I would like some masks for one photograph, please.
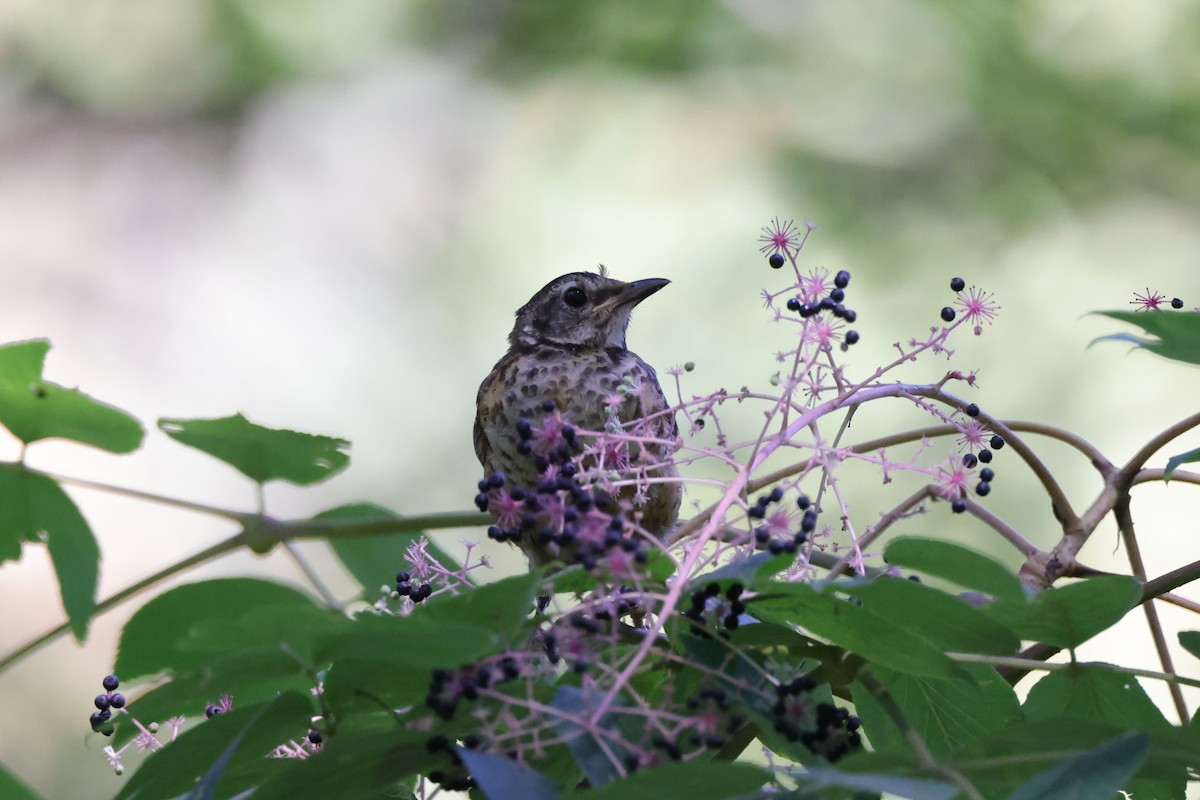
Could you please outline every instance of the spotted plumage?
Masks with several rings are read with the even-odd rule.
[[[676,424],[652,367],[626,347],[626,330],[632,308],[668,283],[660,278],[625,283],[597,273],[570,273],[551,281],[517,312],[516,323],[509,337],[509,350],[479,386],[473,444],[485,474],[502,471],[512,485],[530,488],[539,480],[532,458],[518,451],[517,421],[524,418],[538,426],[546,415],[546,401],[553,400],[556,414],[579,429],[597,431],[607,429],[614,407],[620,423],[635,423],[638,433],[672,443],[677,436]],[[679,482],[650,482],[640,498],[626,492],[644,529],[657,536],[669,532],[677,518],[682,494]],[[648,445],[646,456],[659,466],[647,472],[649,478],[674,477],[678,474],[671,460],[671,445]],[[552,560],[536,544],[520,543],[534,565]]]

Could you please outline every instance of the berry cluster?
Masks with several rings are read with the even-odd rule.
[[[92,730],[110,737],[115,730],[110,720],[114,709],[119,710],[124,708],[127,702],[124,695],[116,691],[119,686],[119,678],[115,675],[108,675],[101,681],[105,692],[95,697],[94,704],[97,710],[91,714],[90,723]]]
[[[968,452],[962,456],[962,464],[967,469],[973,469],[980,464],[991,464],[995,452],[1003,448],[1006,442],[1003,436],[999,434],[993,434],[987,441],[986,445],[980,445],[975,452]],[[975,488],[976,494],[981,497],[987,496],[991,490],[991,484],[995,476],[994,469],[985,466],[978,471],[979,480]],[[961,513],[967,509],[966,501],[961,496],[952,500],[951,507],[955,513]],[[967,416],[973,419],[979,415],[980,410],[977,404],[971,403],[964,410]]]
[[[708,624],[708,616],[712,616],[728,631],[736,630],[739,625],[740,616],[745,613],[746,607],[741,598],[744,592],[744,585],[734,582],[722,593],[719,585],[715,582],[710,582],[700,589],[691,593],[689,608],[681,613],[694,622],[690,630],[698,636],[708,636],[704,626]]]
[[[730,714],[731,704],[726,692],[719,688],[706,686],[687,699],[685,704],[688,714],[683,723],[666,733],[656,733],[643,741],[641,746],[648,749],[641,753],[631,753],[625,756],[624,765],[629,773],[644,767],[661,763],[663,759],[677,761],[701,756],[705,751],[719,749],[725,745],[728,737],[740,730],[747,723],[746,715],[736,712]]]
[[[814,317],[825,311],[851,325],[857,320],[857,313],[844,305],[847,287],[851,277],[849,271],[843,269],[836,273],[833,280],[833,287],[826,296],[810,298],[807,302],[800,297],[791,297],[786,304],[788,310],[799,314],[802,319]],[[842,337],[842,349],[844,350],[860,341],[860,334],[855,330],[848,330]]]
[[[432,594],[433,590],[429,583],[422,583],[416,586],[412,586],[412,574],[407,571],[402,571],[397,573],[395,591],[396,596],[403,596],[407,597],[414,603],[419,603],[426,599]]]
[[[790,741],[798,741],[813,753],[833,763],[854,749],[861,747],[860,722],[845,709],[828,702],[816,702],[812,694],[817,685],[812,677],[805,675],[788,682],[781,683],[776,688],[777,699],[772,709],[775,718],[774,729]]]
[[[547,417],[535,440],[530,420],[522,419],[517,421],[517,433],[521,439],[518,449],[531,458],[543,480],[532,488],[512,486],[502,472],[493,472],[479,482],[475,503],[481,511],[491,511],[495,522],[487,530],[488,538],[501,542],[526,543],[535,550],[547,552],[566,564],[579,564],[590,571],[605,561],[612,565],[646,564],[650,555],[628,532],[624,513],[611,495],[602,489],[585,487],[577,479],[579,470],[572,457],[577,445],[575,429],[554,415]],[[543,407],[549,415],[555,410],[555,401],[547,400]]]
[[[473,778],[469,775],[457,750],[449,738],[443,735],[438,735],[429,740],[426,746],[430,753],[446,752],[448,759],[449,765],[447,770],[433,770],[426,776],[429,781],[440,785],[444,790],[466,792],[476,787],[476,783]],[[463,741],[463,746],[470,750],[478,746],[478,737],[468,736]]]
[[[797,500],[797,506],[803,513],[798,531],[792,532],[789,526],[790,522],[786,514],[770,517],[770,524],[760,525],[755,528],[754,537],[756,549],[766,549],[773,555],[778,555],[783,553],[794,554],[816,529],[818,518],[818,513],[807,496],[801,495]],[[773,487],[769,494],[761,495],[756,499],[756,503],[747,510],[747,516],[753,520],[767,520],[770,506],[780,502],[785,494],[780,487]]]
[[[516,653],[504,653],[454,670],[442,669],[433,670],[429,691],[424,702],[439,716],[448,720],[453,717],[461,700],[474,701],[479,697],[480,691],[517,679],[522,675],[522,669]]]

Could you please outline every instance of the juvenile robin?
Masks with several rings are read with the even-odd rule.
[[[516,323],[509,337],[509,349],[482,382],[477,397],[477,414],[474,426],[474,446],[485,475],[503,472],[508,485],[531,489],[542,478],[528,452],[519,452],[518,420],[527,419],[536,428],[547,414],[556,413],[578,430],[606,431],[614,411],[620,423],[634,423],[650,417],[637,433],[670,443],[678,436],[674,413],[664,413],[669,407],[653,368],[626,347],[626,330],[634,307],[670,282],[655,277],[627,283],[600,274],[579,272],[563,275],[547,284],[516,312]],[[660,536],[669,532],[677,521],[682,491],[678,481],[650,481],[637,498],[631,486],[621,497],[632,500],[635,520],[650,534]],[[677,477],[669,445],[649,443],[640,456],[654,466],[645,471],[646,479]],[[527,537],[517,542],[534,566],[554,561],[554,554]]]

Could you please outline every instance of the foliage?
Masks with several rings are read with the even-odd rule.
[[[1148,479],[1200,484],[1200,476],[1180,469],[1195,453],[1173,458],[1168,472],[1144,467],[1151,456],[1200,423],[1200,414],[1172,426],[1118,467],[1079,438],[1046,426],[999,418],[947,390],[952,383],[974,386],[974,374],[953,370],[922,384],[894,377],[918,359],[950,355],[949,338],[961,329],[980,335],[999,310],[989,293],[954,279],[954,298],[928,336],[896,343],[897,359],[857,378],[837,358],[859,340],[856,312],[844,306],[850,273],[801,272],[797,261],[808,234],[776,220],[759,240],[772,268],[790,266],[793,279],[763,297],[776,320],[795,332],[767,392],[720,390],[684,398],[686,366],[672,371],[683,430],[674,459],[684,467],[715,461],[725,472],[694,516],[662,540],[639,528],[636,498],[655,465],[643,463],[648,433],[637,424],[563,434],[570,422],[552,408],[530,440],[549,478],[541,487],[512,487],[498,474],[479,482],[477,504],[490,512],[406,517],[373,504],[348,504],[299,521],[214,509],[241,529],[205,559],[246,548],[261,552],[297,538],[323,538],[362,587],[356,603],[345,611],[318,585],[315,593],[256,578],[227,578],[180,585],[141,605],[124,626],[114,669],[97,698],[92,730],[113,738],[105,757],[122,773],[132,747],[149,753],[118,797],[429,797],[437,784],[489,798],[732,798],[774,795],[798,798],[949,798],[1183,797],[1200,741],[1177,687],[1200,682],[1176,673],[1162,645],[1163,672],[1078,662],[1074,650],[1144,607],[1161,641],[1154,604],[1200,574],[1196,562],[1149,581],[1135,558],[1129,575],[1099,575],[1077,560],[1083,543],[1111,513],[1131,551],[1135,549],[1129,491]],[[99,552],[87,523],[54,478],[21,461],[0,466],[0,554],[14,560],[32,543],[48,545],[71,630],[81,640],[91,618],[124,598],[95,599]],[[125,413],[43,379],[44,341],[0,347],[0,421],[27,446],[53,436],[120,453],[139,446],[143,426]],[[161,419],[158,430],[227,464],[255,483],[316,484],[348,466],[347,441],[264,427],[237,414],[219,419]],[[558,564],[487,583],[478,578],[486,558],[457,563],[422,536],[423,528],[486,523],[494,540],[539,535],[561,558]],[[1053,548],[1041,550],[985,507],[1002,453],[1014,453],[1038,478],[1063,531]],[[1018,574],[981,552],[936,538],[893,536],[877,560],[872,546],[917,512],[976,515],[1025,559]],[[1104,488],[1088,509],[1078,513],[1031,444],[1036,435],[1070,442],[1098,468]],[[865,528],[850,513],[855,486],[838,478],[843,464],[855,461],[924,484]],[[845,443],[850,418],[879,402],[912,403],[936,424],[873,441]],[[1130,316],[1164,343],[1153,351],[1188,362],[1194,349],[1172,343],[1195,330],[1195,313]],[[730,443],[721,421],[741,408],[766,416],[762,436]],[[1149,699],[1139,679],[1168,681],[1180,720],[1174,723]],[[1044,672],[1021,702],[1012,685],[1029,672]],[[0,783],[12,796],[34,796],[0,768]],[[1186,652],[1200,654],[1200,630],[1179,635]],[[4,658],[4,667],[50,638],[49,634]],[[200,562],[189,558],[157,577],[168,577]]]

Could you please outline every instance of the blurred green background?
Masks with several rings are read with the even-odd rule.
[[[0,13],[0,341],[49,336],[48,375],[141,416],[220,416],[240,410],[262,424],[339,435],[355,442],[350,473],[308,492],[268,487],[269,510],[298,516],[365,498],[405,513],[468,508],[477,471],[469,438],[477,383],[503,351],[513,311],[552,276],[605,263],[618,278],[667,277],[674,284],[638,311],[629,342],[659,369],[694,359],[685,393],[765,386],[787,334],[761,308],[759,289],[782,287],[755,248],[759,229],[775,216],[819,222],[801,263],[849,270],[863,341],[846,360],[860,377],[891,356],[891,342],[924,335],[950,297],[952,275],[995,292],[1004,312],[981,338],[960,338],[954,362],[922,361],[900,376],[915,383],[937,380],[947,368],[981,369],[975,400],[1003,418],[1037,419],[1074,429],[1120,461],[1155,431],[1196,409],[1200,372],[1089,340],[1120,327],[1085,312],[1120,307],[1147,288],[1200,305],[1200,5],[1185,1],[1047,0],[1008,3],[713,1],[371,0],[6,0]],[[86,648],[62,640],[0,676],[0,697],[11,719],[0,741],[0,760],[48,798],[110,798],[119,788],[85,722],[131,605],[97,620]],[[230,533],[220,522],[152,505],[72,489],[102,543],[101,596]],[[151,433],[142,452],[119,458],[51,442],[31,449],[35,467],[248,510],[253,489],[221,466]],[[1188,486],[1140,489],[1134,509],[1152,575],[1200,557]],[[4,652],[62,618],[46,554],[33,550],[0,570]],[[990,505],[1042,547],[1056,540],[1048,505],[1025,470],[1001,455]],[[1146,632],[1136,626],[1087,647],[1080,655],[1156,669]],[[956,537],[1017,563],[985,530],[935,508],[905,530]],[[278,555],[229,559],[184,577],[255,573],[300,582],[294,564]],[[1038,444],[1082,507],[1098,489],[1086,466],[1060,446]],[[860,529],[902,497],[865,470],[852,495]],[[856,416],[856,436],[927,420],[898,404]],[[1101,530],[1082,555],[1091,566],[1125,569],[1112,527]],[[303,547],[343,597],[353,588],[316,544]],[[521,567],[514,554],[484,541],[499,570]],[[752,412],[728,424],[749,433],[761,423]],[[1165,609],[1170,626],[1197,628],[1196,620]],[[448,548],[482,531],[438,533]],[[1180,651],[1179,668],[1196,675],[1198,663]],[[17,444],[3,440],[0,458],[16,458]],[[1170,452],[1200,446],[1194,434]]]

